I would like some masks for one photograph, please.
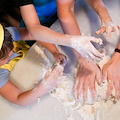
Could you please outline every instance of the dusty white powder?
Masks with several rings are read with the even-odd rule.
[[[106,99],[106,95],[107,83],[106,81],[101,87],[96,84],[96,88],[97,94],[98,96],[96,101],[93,101],[90,90],[88,88],[88,98],[86,102],[86,103],[83,104],[83,100],[82,93],[80,98],[78,101],[76,98],[73,94],[72,89],[73,91],[73,84],[74,84],[72,80],[69,80],[67,76],[61,76],[63,77],[58,78],[63,80],[58,86],[51,91],[49,91],[49,94],[54,97],[58,99],[63,105],[65,109],[65,112],[66,120],[74,120],[75,115],[74,117],[73,111],[77,111],[84,120],[95,120],[97,115],[97,119],[101,119],[99,118],[99,114],[102,113],[97,111],[101,106],[102,103],[105,106],[108,106],[111,105],[114,100],[114,96],[111,96],[111,100],[110,98],[109,101],[106,102],[107,104],[107,105],[105,104]],[[37,47],[35,47],[35,51],[41,55],[43,55],[42,56],[48,64],[50,63],[49,59],[45,56],[43,51],[39,50],[39,48]],[[98,63],[99,66],[101,70],[103,66],[109,59],[109,57],[104,57],[104,59]],[[45,68],[43,64],[42,64],[44,69],[43,70],[44,75],[43,76],[48,72],[48,69]],[[70,109],[71,113],[68,114],[68,109]],[[75,73],[77,73],[77,67],[75,70]],[[42,82],[45,83],[45,87],[47,83],[46,82]],[[38,99],[38,104],[39,102],[39,97]],[[35,88],[33,91],[36,90]]]
[[[78,101],[73,94],[72,90],[73,88],[73,81],[70,80],[66,77],[68,76],[62,76],[63,81],[52,91],[51,90],[50,95],[58,99],[63,105],[64,106],[70,109],[71,110],[71,115],[68,115],[67,120],[74,120],[74,117],[72,113],[73,113],[72,111],[77,111],[84,120],[95,120],[97,109],[100,108],[102,102],[102,105],[106,100],[106,94],[107,86],[107,82],[105,82],[102,86],[98,86],[96,82],[96,86],[97,96],[96,101],[93,101],[91,93],[89,89],[88,90],[87,100],[86,103],[83,103],[83,100],[82,93],[80,98]],[[102,61],[101,60],[99,64],[98,62],[99,67],[102,69],[103,65],[109,60],[109,57],[107,56],[105,56]],[[114,101],[114,97],[112,95],[111,98],[107,101],[111,101],[109,102],[107,102],[109,107],[109,104],[113,104],[112,102]],[[97,116],[97,120],[98,118],[100,116]],[[77,68],[75,71],[77,72]]]

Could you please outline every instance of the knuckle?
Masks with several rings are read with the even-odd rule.
[[[112,91],[113,88],[113,85],[109,85],[109,87]]]
[[[83,91],[86,91],[87,88],[85,87],[83,87]]]
[[[94,86],[90,86],[90,90],[94,90],[96,88]]]

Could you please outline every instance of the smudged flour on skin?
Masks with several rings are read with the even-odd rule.
[[[65,112],[66,120],[75,120],[74,111],[77,111],[79,114],[83,119],[84,120],[101,120],[99,114],[102,112],[97,110],[102,108],[101,107],[102,105],[109,108],[110,105],[113,104],[110,99],[106,102],[106,96],[107,82],[104,83],[101,87],[96,84],[96,89],[98,96],[96,101],[94,101],[92,100],[92,96],[90,91],[88,88],[88,98],[86,102],[87,103],[83,103],[83,99],[82,94],[79,100],[74,97],[72,89],[73,89],[73,84],[74,84],[72,80],[70,80],[67,76],[63,76],[58,79],[62,79],[62,82],[55,88],[51,91],[49,91],[49,94],[54,97],[61,102],[61,103],[64,107]],[[102,70],[103,65],[108,61],[108,58],[104,58],[104,59],[98,63],[99,66]],[[44,67],[43,73],[47,73],[48,69]],[[48,58],[45,57],[45,59],[48,63]],[[71,113],[68,114],[68,108],[71,112]],[[42,55],[44,59],[44,51],[42,54]],[[38,97],[38,104],[40,99]],[[105,118],[105,115],[103,115],[103,118]],[[50,61],[49,62],[51,65]],[[77,68],[76,71],[77,73]],[[45,74],[44,75],[45,77]]]
[[[77,50],[83,57],[87,58],[88,57],[90,59],[95,59],[96,58],[97,59],[92,53],[91,51],[94,51],[90,49],[94,49],[94,48],[91,43],[91,41],[95,42],[101,45],[102,43],[102,39],[93,37],[91,36],[92,37],[88,36],[75,36],[70,39],[71,43],[71,47]],[[96,54],[97,56],[97,53],[93,53]]]
[[[102,114],[101,113],[101,112],[99,113],[98,111],[99,107],[101,110],[101,105],[105,106],[107,108],[111,105],[113,104],[113,100],[111,99],[110,98],[107,102],[106,99],[106,94],[107,86],[107,82],[105,82],[102,86],[98,86],[96,82],[96,85],[97,97],[96,101],[93,101],[92,96],[92,95],[89,89],[88,90],[88,94],[87,98],[88,98],[86,102],[84,104],[83,101],[83,97],[82,93],[81,96],[79,100],[74,96],[72,91],[74,82],[70,80],[66,77],[68,76],[62,76],[64,77],[60,78],[64,80],[55,88],[57,89],[55,89],[49,93],[52,96],[56,98],[62,103],[64,107],[66,107],[71,110],[71,114],[68,115],[67,112],[67,108],[65,112],[67,117],[66,116],[66,120],[74,120],[74,116],[75,117],[73,113],[75,111],[77,111],[83,119],[84,120],[97,120],[101,119],[99,118],[100,116],[96,114]],[[105,56],[102,61],[101,60],[98,64],[101,69],[104,65],[109,59],[109,57],[107,56]],[[102,116],[105,117],[105,116],[106,115]],[[96,117],[97,115],[97,119]],[[76,71],[77,73],[77,70]],[[114,96],[114,93],[113,94]]]

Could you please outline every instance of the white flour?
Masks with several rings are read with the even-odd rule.
[[[97,82],[96,85],[97,96],[98,96],[96,101],[93,101],[92,99],[90,90],[88,90],[88,94],[86,103],[83,104],[82,94],[81,97],[78,101],[73,94],[72,90],[73,88],[73,81],[69,80],[67,76],[63,76],[63,78],[62,76],[63,82],[58,85],[54,90],[50,92],[50,95],[58,99],[64,106],[65,107],[66,107],[71,110],[71,114],[66,117],[67,120],[74,120],[74,116],[73,113],[72,115],[73,111],[77,111],[84,120],[96,120],[96,113],[99,114],[98,112],[97,111],[99,107],[100,109],[101,105],[102,103],[103,105],[108,107],[109,105],[113,104],[112,102],[114,101],[114,97],[112,96],[107,102],[106,99],[106,94],[107,86],[107,82],[104,83],[101,87],[97,85]],[[98,63],[99,66],[102,70],[103,65],[109,60],[109,58],[107,55],[103,60]],[[99,115],[97,116],[97,120],[100,120]],[[66,114],[67,116],[67,112],[66,110]]]
[[[73,80],[69,79],[69,77],[67,76],[62,76],[61,78],[63,81],[55,88],[51,91],[49,91],[49,94],[54,97],[58,99],[64,107],[65,112],[66,120],[75,120],[74,110],[75,111],[79,113],[79,114],[83,119],[84,120],[105,120],[106,115],[102,112],[102,109],[106,110],[106,112],[113,103],[114,101],[114,96],[110,96],[112,97],[108,100],[106,100],[106,94],[107,86],[107,82],[105,82],[102,86],[98,86],[96,82],[96,85],[97,97],[96,101],[93,101],[91,93],[89,89],[88,90],[87,100],[86,103],[83,103],[83,100],[82,93],[80,99],[78,100],[73,93]],[[35,49],[34,50],[42,56],[47,63],[47,64],[51,64],[48,58],[47,58],[42,50],[39,50],[39,47],[35,47]],[[99,65],[100,69],[102,69],[104,65],[109,59],[109,58],[110,57],[106,56],[98,63],[98,67]],[[44,76],[47,71],[47,69],[46,67],[42,67],[44,68],[43,70]],[[77,67],[75,70],[75,75],[77,72]],[[101,118],[100,119],[101,113],[103,118]],[[39,102],[39,97],[38,99],[38,104]],[[104,108],[100,107],[103,106],[104,106]]]

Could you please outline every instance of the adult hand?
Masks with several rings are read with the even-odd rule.
[[[110,37],[110,33],[113,32],[115,32],[118,36],[119,34],[119,28],[117,27],[120,27],[116,25],[111,21],[106,21],[102,22],[102,24],[99,30],[97,31],[96,32],[97,35],[101,35],[99,34],[107,32],[106,33],[106,38],[109,39]]]
[[[114,87],[115,89],[115,99],[117,100],[120,96],[120,54],[118,53],[114,53],[114,54],[107,64],[103,67],[103,69],[102,73],[103,73],[102,77],[102,81],[103,81],[107,80],[108,82],[108,86],[106,96],[108,99],[111,94]]]
[[[89,59],[89,60],[93,59],[94,60],[98,60],[103,57],[104,57],[104,54],[101,53],[97,51],[97,49],[93,46],[91,42],[95,42],[99,44],[102,44],[102,39],[93,37],[91,36],[73,36],[71,39],[71,47],[75,49],[77,51],[85,58]]]
[[[82,91],[83,93],[83,99],[85,103],[87,99],[87,95],[88,89],[89,87],[92,94],[93,100],[97,99],[96,98],[95,82],[96,79],[98,81],[96,82],[100,85],[102,83],[101,80],[101,76],[100,71],[96,64],[93,63],[93,61],[89,61],[88,63],[87,59],[83,58],[82,57],[80,61],[79,59],[79,67],[76,78],[73,89],[74,94],[75,93],[77,93],[77,97],[79,100],[79,96],[80,98]]]
[[[52,54],[55,59],[57,61],[55,62],[61,65],[65,66],[67,62],[67,57],[63,54],[59,52],[56,52],[52,53]]]

